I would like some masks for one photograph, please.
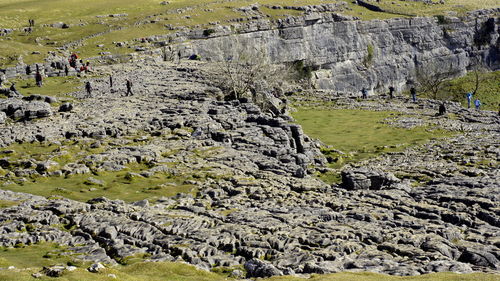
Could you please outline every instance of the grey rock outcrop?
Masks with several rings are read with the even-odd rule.
[[[388,84],[395,86],[397,90],[406,89],[408,80],[416,81],[415,72],[416,68],[428,64],[448,67],[435,67],[439,71],[447,71],[450,67],[456,76],[465,74],[478,57],[491,69],[500,69],[500,52],[497,41],[500,35],[497,31],[499,26],[498,9],[494,9],[482,14],[472,13],[462,18],[447,17],[445,22],[439,22],[437,18],[406,18],[366,21],[340,20],[336,14],[319,14],[318,18],[310,23],[306,17],[298,18],[289,18],[273,23],[251,23],[246,26],[239,26],[240,33],[220,32],[215,36],[201,40],[192,40],[188,43],[181,43],[177,48],[187,56],[196,53],[209,60],[224,60],[229,57],[237,57],[243,53],[252,51],[253,46],[262,46],[262,52],[271,62],[278,63],[302,61],[311,66],[319,68],[313,78],[317,88],[330,89],[341,92],[358,92],[363,87],[376,91],[385,90]],[[193,34],[177,34],[178,38],[197,39]]]
[[[22,118],[29,120],[37,118],[50,117],[53,113],[50,104],[43,101],[25,101],[21,99],[11,98],[0,100],[0,112],[4,113],[9,117],[17,119]]]
[[[371,189],[378,190],[386,188],[389,188],[393,185],[401,181],[393,175],[393,174],[366,168],[360,168],[347,170],[342,171],[342,184],[344,188],[352,190],[363,189]]]

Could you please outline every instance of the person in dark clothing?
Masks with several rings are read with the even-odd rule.
[[[395,89],[393,86],[390,86],[389,89],[389,95],[390,99],[393,99],[394,95],[393,96]]]
[[[16,95],[20,95],[20,94],[17,90],[15,86],[15,83],[12,83],[12,84],[9,89],[9,90],[15,94]]]
[[[413,87],[411,87],[410,92],[412,99],[413,102],[416,102],[417,100],[417,93],[415,88]]]
[[[131,95],[129,96],[133,95],[132,90],[132,86],[133,86],[131,81],[127,79],[126,82],[127,91],[126,95],[128,96]]]
[[[66,64],[64,70],[66,76],[68,76],[69,72],[68,66]]]
[[[438,116],[441,116],[446,114],[446,108],[444,102],[440,104],[439,109]]]
[[[29,65],[27,65],[25,69],[26,73],[26,75],[30,75],[31,73],[31,66]]]
[[[41,74],[39,73],[41,72],[36,72],[35,77],[36,85],[39,87],[43,86],[42,85],[42,81],[43,79]]]
[[[89,81],[87,81],[85,85],[85,89],[86,89],[88,95],[90,96],[92,91],[92,89],[91,85]]]
[[[368,95],[368,93],[367,89],[363,87],[361,91],[362,93],[362,97],[363,99],[367,99]]]

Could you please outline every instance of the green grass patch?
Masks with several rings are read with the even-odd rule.
[[[47,77],[43,79],[43,86],[41,87],[36,86],[35,78],[27,79],[14,79],[10,82],[15,82],[17,90],[22,94],[26,96],[33,94],[37,94],[61,98],[66,99],[73,99],[67,94],[73,92],[74,92],[82,88],[83,84],[82,80],[78,77],[68,76],[64,76],[60,77]],[[63,74],[64,72],[62,69],[61,71]]]
[[[360,110],[347,110],[341,109],[335,110],[331,110],[311,108],[300,108],[293,116],[303,128],[305,133],[310,136],[318,139],[328,146],[321,150],[329,160],[331,168],[339,168],[348,163],[355,162],[367,159],[383,153],[401,151],[410,146],[424,143],[431,139],[442,137],[451,136],[450,132],[439,130],[432,130],[426,127],[418,127],[411,129],[396,128],[383,123],[384,119],[391,117],[396,118],[401,114],[389,112],[379,112]],[[322,175],[321,178],[327,182],[338,182],[340,178],[336,173]]]
[[[184,184],[185,180],[190,179],[190,175],[182,176],[175,176],[165,173],[157,173],[149,177],[143,177],[136,174],[135,173],[145,169],[139,164],[131,164],[127,169],[116,172],[97,172],[94,174],[81,174],[58,177],[54,176],[50,177],[38,177],[30,179],[25,182],[18,182],[7,185],[3,188],[14,191],[29,193],[46,197],[57,195],[71,199],[84,202],[90,199],[103,196],[112,199],[119,199],[130,202],[146,199],[153,200],[163,196],[173,196],[179,193],[197,193],[193,185]],[[89,176],[104,183],[102,185],[92,184],[89,180]]]
[[[388,12],[405,15],[428,16],[434,16],[444,14],[451,11],[455,12],[459,15],[464,15],[466,11],[481,9],[495,8],[498,7],[498,0],[449,0],[445,1],[445,4],[435,4],[431,5],[415,1],[391,0],[384,0],[375,4]]]
[[[347,154],[351,154],[353,160],[361,160],[383,152],[394,151],[396,148],[400,150],[410,145],[420,144],[432,138],[450,136],[448,132],[436,130],[431,130],[425,127],[419,127],[412,129],[408,129],[396,128],[383,123],[384,119],[391,117],[398,117],[398,113],[358,110],[327,110],[307,109],[303,108],[292,115],[298,123],[302,125],[305,133],[314,138],[319,139],[326,144]],[[343,154],[338,154],[341,158]]]
[[[0,209],[6,208],[18,205],[21,202],[16,201],[4,200],[0,200]]]
[[[37,161],[45,161],[50,160],[58,163],[61,167],[68,163],[74,162],[83,159],[86,155],[102,152],[104,148],[90,148],[92,141],[84,142],[86,141],[64,140],[59,143],[42,142],[24,143],[21,144],[15,143],[5,148],[0,149],[10,162],[23,161],[21,160],[33,159]]]
[[[44,242],[30,245],[21,245],[14,248],[0,247],[0,267],[14,266],[17,268],[40,267],[58,264],[66,264],[75,259],[75,254],[67,250],[67,247],[57,245],[57,244]]]

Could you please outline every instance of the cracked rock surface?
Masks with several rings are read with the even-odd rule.
[[[83,260],[113,264],[127,257],[144,254],[152,261],[184,261],[202,268],[244,266],[248,278],[299,273],[329,273],[341,271],[368,271],[399,275],[415,275],[433,272],[450,271],[464,273],[476,271],[499,273],[500,267],[500,172],[498,164],[500,157],[500,119],[492,112],[476,112],[449,105],[456,118],[427,118],[436,112],[437,105],[422,99],[417,106],[400,99],[388,103],[379,100],[361,101],[339,97],[338,108],[389,109],[406,113],[409,119],[387,120],[398,126],[430,122],[447,129],[461,128],[462,132],[451,138],[432,142],[395,153],[389,153],[354,165],[343,172],[343,184],[328,185],[311,176],[312,169],[325,163],[316,142],[303,134],[302,129],[285,116],[270,116],[250,102],[217,100],[218,90],[205,79],[202,62],[183,62],[179,65],[155,62],[141,62],[113,67],[116,89],[111,90],[106,79],[92,80],[94,91],[90,97],[83,92],[74,93],[80,100],[72,110],[27,123],[8,123],[0,127],[0,147],[14,142],[57,141],[61,139],[92,140],[97,147],[100,141],[110,139],[116,144],[62,167],[46,162],[20,166],[2,155],[0,165],[14,171],[2,177],[4,183],[16,174],[28,178],[32,174],[49,177],[59,174],[89,174],[89,181],[96,186],[102,184],[90,174],[95,170],[120,171],[129,163],[148,163],[148,169],[135,176],[146,177],[165,170],[172,174],[211,172],[212,176],[191,180],[198,192],[133,202],[98,197],[84,203],[59,197],[48,198],[9,191],[7,184],[0,192],[0,199],[19,203],[0,210],[0,245],[5,246],[50,241],[65,245]],[[125,78],[134,80],[134,96],[125,96]],[[199,151],[215,150],[200,157]]]

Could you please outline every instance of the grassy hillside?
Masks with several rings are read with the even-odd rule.
[[[261,5],[300,6],[341,2],[337,0],[305,0],[301,1],[267,0],[247,1],[243,0],[229,1],[205,0],[198,1],[190,0],[173,0],[164,5],[158,0],[110,0],[106,1],[92,0],[85,1],[77,0],[0,0],[0,28],[15,29],[13,33],[0,37],[0,67],[16,65],[20,55],[25,63],[41,62],[50,51],[61,52],[60,48],[78,52],[85,58],[104,52],[120,54],[132,52],[135,48],[118,48],[113,42],[129,41],[137,45],[136,39],[153,35],[167,34],[176,28],[193,26],[204,27],[211,23],[230,24],[231,20],[248,17],[244,13],[234,9],[257,3]],[[366,19],[382,19],[400,16],[422,16],[444,14],[450,11],[460,14],[468,10],[494,7],[498,6],[498,0],[448,0],[446,4],[428,5],[419,2],[382,0],[376,3],[388,12],[383,13],[370,11],[349,1],[342,13]],[[301,15],[303,11],[284,9],[273,9],[262,6],[257,13],[266,18],[278,18],[290,15]],[[28,19],[35,19],[35,27],[32,33],[26,33],[22,29],[28,26]],[[52,25],[61,22],[67,24],[69,28],[52,27]]]

